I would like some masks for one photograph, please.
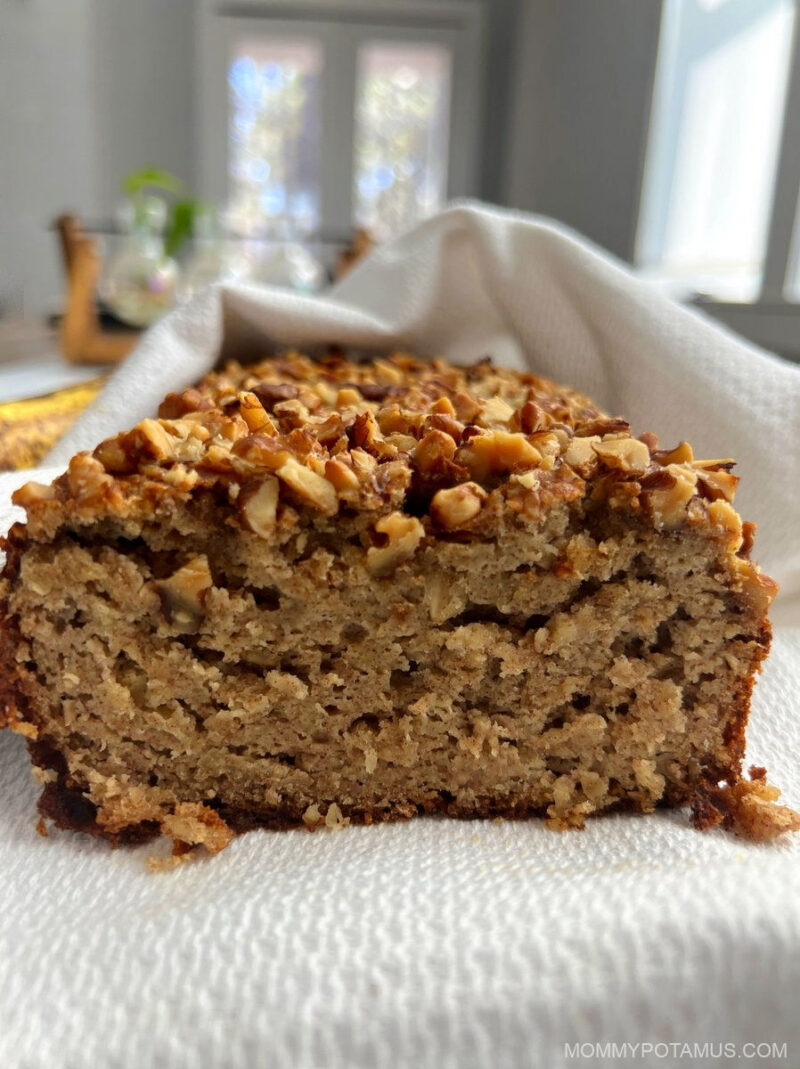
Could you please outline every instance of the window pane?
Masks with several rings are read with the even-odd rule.
[[[266,38],[240,43],[229,66],[229,223],[236,232],[247,235],[310,234],[319,224],[320,112],[320,89],[323,59],[321,47],[315,42]]]
[[[666,0],[637,248],[638,263],[658,276],[684,283],[684,288],[731,299],[750,300],[757,295],[761,279],[784,104],[795,6],[793,0]]]
[[[375,43],[363,46],[359,52],[354,169],[354,215],[357,223],[368,228],[377,239],[382,240],[401,232],[437,210],[446,200],[451,62],[449,50],[436,46]]]

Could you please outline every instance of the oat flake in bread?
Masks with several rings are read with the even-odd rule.
[[[180,851],[195,843],[216,852],[238,831],[253,827],[372,822],[439,810],[458,817],[545,815],[552,827],[582,826],[587,816],[610,809],[692,804],[698,826],[722,824],[759,839],[800,826],[800,817],[778,805],[761,769],[744,780],[741,767],[751,687],[771,639],[767,611],[776,587],[750,559],[754,530],[731,506],[737,481],[730,459],[696,460],[688,443],[667,450],[572,390],[483,363],[464,369],[399,354],[367,364],[289,354],[250,367],[231,364],[162,404],[159,415],[77,457],[53,486],[26,485],[14,497],[28,517],[8,534],[0,593],[2,626],[0,718],[26,736],[43,790],[40,813],[56,823],[124,842],[167,833]]]

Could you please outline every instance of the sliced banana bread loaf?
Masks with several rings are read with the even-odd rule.
[[[581,825],[587,815],[620,806],[643,810],[695,801],[701,823],[737,820],[753,835],[789,827],[792,816],[764,817],[766,788],[739,778],[752,680],[771,638],[766,612],[776,586],[749,559],[754,529],[732,509],[736,479],[729,459],[696,460],[686,442],[664,451],[651,433],[635,438],[625,420],[607,417],[585,397],[543,379],[496,369],[487,361],[466,369],[399,355],[365,364],[290,354],[252,366],[229,365],[182,394],[166,397],[159,415],[81,455],[51,487],[29,484],[15,495],[28,517],[10,531],[2,582],[2,718],[27,737],[43,790],[41,812],[58,823],[123,841],[165,832],[177,841],[219,849],[235,831],[255,826],[376,821],[436,810],[459,816],[546,814],[553,826]],[[720,782],[739,789],[720,802]]]

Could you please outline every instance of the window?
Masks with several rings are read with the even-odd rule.
[[[201,183],[205,196],[227,206],[231,227],[244,237],[300,237],[309,240],[346,240],[355,224],[367,227],[379,241],[396,235],[441,207],[449,198],[476,193],[480,70],[480,5],[467,0],[458,3],[400,3],[389,0],[337,5],[335,22],[329,6],[297,0],[291,7],[264,0],[249,5],[244,16],[221,15],[207,7],[201,27],[200,100]]]
[[[379,241],[400,232],[440,208],[447,199],[447,157],[450,97],[450,51],[434,46],[391,46],[371,44],[360,48],[356,111],[354,198],[354,220],[370,230]]]
[[[667,0],[664,9],[656,92],[638,248],[639,263],[691,288],[743,301],[757,297],[763,269],[776,160],[779,147],[794,15],[794,0]]]
[[[321,48],[313,42],[295,41],[266,42],[259,39],[239,45],[229,67],[229,221],[234,232],[257,237],[274,220],[291,219],[300,235],[315,231],[319,218]]]
[[[665,0],[637,233],[636,264],[678,296],[691,297],[751,339],[791,355],[800,355],[800,221],[797,214],[800,185],[800,31],[797,0]]]

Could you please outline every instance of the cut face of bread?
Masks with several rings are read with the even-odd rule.
[[[155,418],[77,458],[51,488],[30,484],[16,494],[29,519],[10,532],[2,588],[5,716],[27,738],[45,786],[41,810],[59,823],[123,840],[163,831],[178,841],[220,848],[235,830],[256,826],[383,820],[436,809],[458,816],[546,814],[555,826],[580,825],[589,814],[620,806],[644,810],[685,803],[702,787],[739,780],[750,691],[770,636],[766,613],[775,585],[748,559],[754,530],[731,507],[736,480],[729,460],[695,460],[688,445],[661,451],[653,434],[634,439],[626,422],[606,417],[588,399],[544,380],[480,365],[464,370],[401,356],[367,365],[289,355],[254,367],[231,366],[181,395],[170,395]]]

